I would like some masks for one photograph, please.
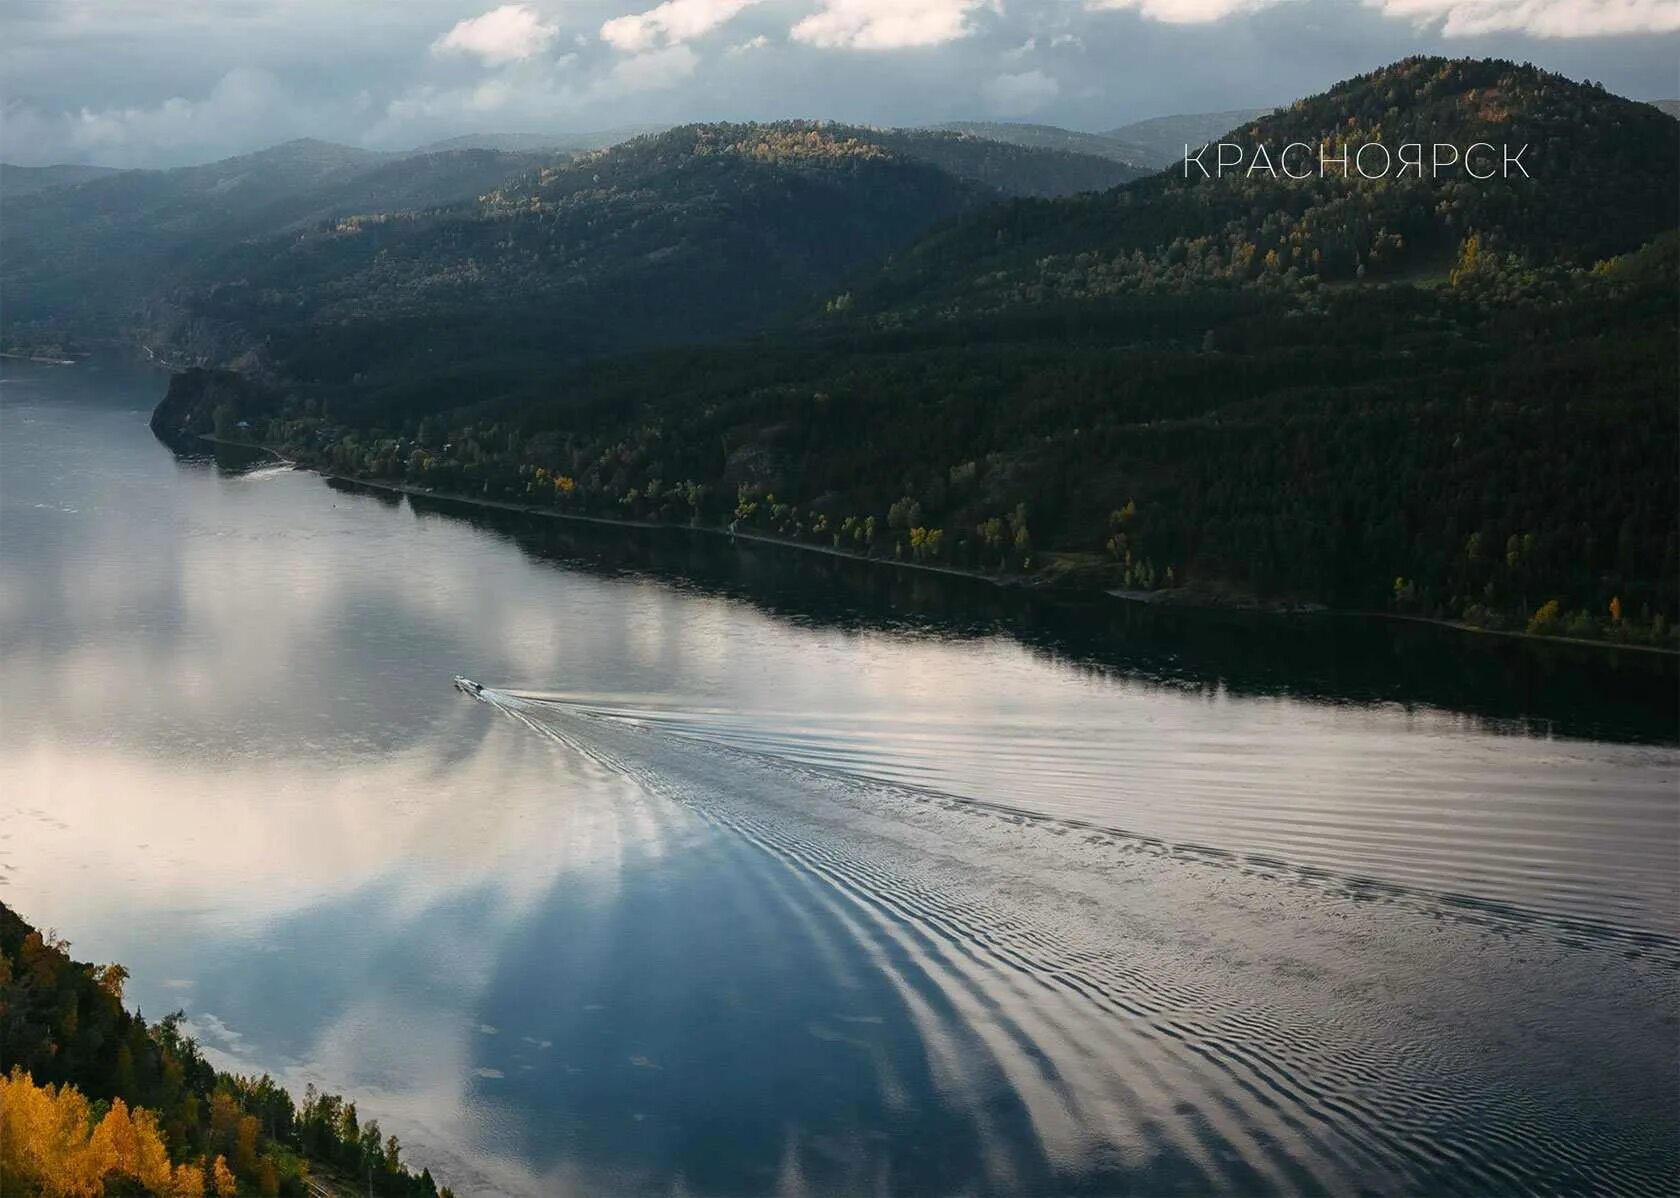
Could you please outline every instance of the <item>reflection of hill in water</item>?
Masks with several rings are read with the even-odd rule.
[[[673,529],[617,528],[495,511],[430,497],[410,499],[415,510],[467,518],[509,538],[528,553],[594,574],[647,574],[680,588],[742,601],[784,620],[855,630],[893,631],[953,638],[1006,635],[1068,666],[1169,687],[1298,698],[1317,702],[1419,706],[1463,713],[1490,730],[1640,742],[1674,742],[1680,722],[1680,660],[1667,655],[1467,634],[1446,628],[1346,615],[1286,617],[1247,612],[1171,609],[1099,599],[1070,599],[921,571],[885,569],[865,563]]]

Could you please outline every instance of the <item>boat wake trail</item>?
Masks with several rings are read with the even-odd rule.
[[[1672,1192],[1680,1178],[1672,1085],[1649,1051],[1663,1012],[1673,1009],[1674,971],[1611,957],[1651,1002],[1643,1015],[1621,1000],[1595,1020],[1591,996],[1557,985],[1551,947],[1490,967],[1487,928],[1437,923],[1401,906],[1328,902],[1323,890],[1101,829],[801,763],[707,739],[636,714],[468,683],[461,688],[531,731],[624,777],[651,796],[681,805],[742,846],[751,881],[817,948],[837,979],[863,968],[889,985],[944,1099],[961,1113],[978,1147],[976,1172],[949,1186],[987,1192],[1212,1190],[1249,1193]],[[1513,998],[1550,975],[1557,1009],[1543,1049],[1488,1053],[1487,1045],[1533,1036],[1512,1011]],[[1572,1064],[1583,1051],[1626,1062],[1604,1072],[1617,1084],[1582,1082]],[[873,1058],[883,1094],[896,1093],[892,1054]]]

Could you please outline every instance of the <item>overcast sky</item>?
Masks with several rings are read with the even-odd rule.
[[[880,124],[918,124],[957,119],[1028,120],[1096,131],[1153,115],[1279,104],[1414,52],[1503,57],[1534,62],[1639,99],[1680,96],[1680,0],[670,0],[658,5],[610,0],[536,0],[507,4],[442,0],[0,0],[0,73],[5,87],[0,157],[16,163],[83,162],[160,167],[209,160],[306,135],[377,148],[402,148],[466,132],[576,132],[644,123],[807,116]]]

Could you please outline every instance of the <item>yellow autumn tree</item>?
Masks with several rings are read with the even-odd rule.
[[[1526,631],[1532,635],[1547,635],[1555,630],[1561,618],[1561,605],[1559,600],[1554,598],[1546,601],[1529,619]]]
[[[91,1114],[86,1099],[73,1087],[36,1086],[29,1074],[15,1068],[10,1076],[0,1081],[0,1189],[67,1196],[102,1195],[106,1170],[104,1155],[91,1141]]]
[[[177,1166],[171,1184],[166,1192],[170,1198],[205,1198],[205,1178],[204,1171],[196,1165],[187,1162]]]
[[[1449,276],[1450,285],[1457,287],[1471,281],[1484,271],[1486,259],[1480,237],[1474,233],[1462,240],[1457,261]]]
[[[213,1162],[212,1171],[212,1178],[216,1195],[220,1198],[231,1198],[238,1192],[238,1184],[233,1172],[229,1167],[224,1157],[218,1155]]]
[[[122,1178],[131,1178],[154,1193],[166,1192],[174,1178],[163,1138],[152,1113],[142,1108],[128,1109],[121,1099],[115,1099],[105,1117],[94,1130],[91,1140],[103,1154],[107,1173]]]
[[[73,1086],[36,1085],[29,1073],[15,1067],[9,1076],[0,1077],[0,1193],[42,1194],[55,1198],[98,1198],[110,1183],[136,1182],[153,1194],[203,1198],[203,1172],[189,1165],[171,1169],[162,1135],[152,1114],[142,1108],[130,1109],[118,1098],[96,1125],[87,1099]]]

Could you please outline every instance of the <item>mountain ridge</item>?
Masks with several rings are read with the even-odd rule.
[[[1180,160],[1186,146],[1195,149],[1238,127],[1273,112],[1273,108],[1257,107],[1206,113],[1171,114],[1136,121],[1102,132],[1100,136],[1136,146],[1146,156],[1142,161],[1159,169]]]

